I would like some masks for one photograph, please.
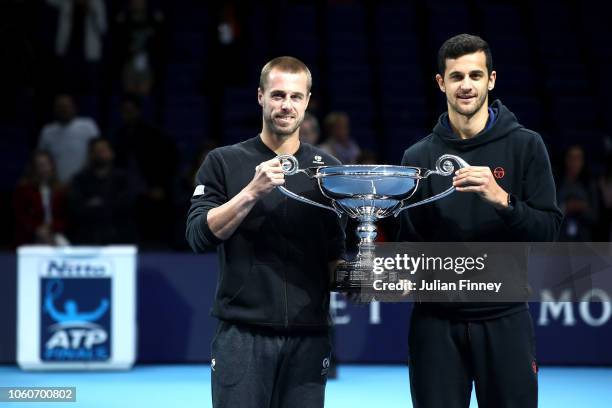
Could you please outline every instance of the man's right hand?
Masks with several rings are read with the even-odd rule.
[[[255,175],[249,184],[235,196],[225,203],[217,207],[211,209],[207,214],[206,221],[212,233],[218,238],[222,240],[228,239],[235,231],[256,203],[256,202],[275,188],[284,184],[285,180],[281,165],[279,160],[275,158],[261,163],[255,168]]]
[[[247,186],[247,190],[252,194],[254,198],[258,199],[264,196],[274,189],[275,187],[283,185],[285,181],[284,174],[280,162],[277,158],[275,158],[270,160],[263,162],[256,166],[255,170],[255,174],[251,182]]]

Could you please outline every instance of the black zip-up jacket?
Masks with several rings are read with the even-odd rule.
[[[473,166],[487,166],[497,175],[496,182],[507,192],[512,195],[513,207],[497,210],[474,193],[456,192],[446,198],[402,212],[399,241],[452,242],[547,242],[556,241],[563,215],[556,204],[555,187],[547,150],[540,135],[520,125],[514,115],[498,99],[491,106],[495,119],[480,133],[469,139],[460,139],[449,125],[447,113],[442,114],[432,133],[406,150],[401,164],[435,169],[435,162],[442,155],[447,153],[457,155]],[[497,317],[527,308],[525,303],[480,303],[476,304],[458,303],[422,303],[417,307],[426,307],[450,318],[465,319],[483,319]],[[440,193],[451,185],[452,177],[433,177],[423,181],[414,196],[415,201]]]
[[[284,330],[321,330],[329,326],[329,306],[330,280],[328,262],[345,256],[345,236],[341,220],[335,213],[289,198],[276,189],[258,201],[231,237],[224,241],[219,240],[211,231],[206,221],[208,211],[226,202],[239,193],[252,179],[257,165],[277,156],[258,136],[238,144],[218,148],[210,152],[198,172],[196,178],[197,185],[187,219],[186,238],[194,251],[199,252],[216,247],[220,265],[219,277],[212,312],[213,316],[224,320]],[[340,164],[337,160],[322,150],[302,142],[295,155],[301,168]],[[315,182],[302,173],[286,177],[285,188],[319,202],[329,204],[321,194]]]

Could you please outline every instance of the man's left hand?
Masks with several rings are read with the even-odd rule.
[[[483,166],[470,166],[457,170],[453,179],[453,184],[458,192],[475,192],[486,201],[490,203],[496,208],[500,209],[508,207],[508,193],[498,185],[489,167]]]

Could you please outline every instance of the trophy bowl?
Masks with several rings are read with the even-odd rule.
[[[386,165],[342,165],[311,167],[300,170],[298,160],[292,155],[277,155],[285,175],[290,176],[299,172],[303,173],[316,182],[322,194],[330,200],[331,206],[316,202],[292,192],[283,186],[277,187],[281,192],[292,198],[305,203],[333,211],[339,216],[346,215],[359,221],[356,232],[360,240],[358,244],[358,253],[355,259],[341,264],[336,270],[332,286],[333,290],[350,292],[370,287],[374,279],[372,264],[374,255],[374,242],[377,235],[376,221],[392,215],[396,217],[403,210],[431,202],[445,197],[456,190],[452,186],[440,193],[415,203],[407,202],[417,190],[421,181],[432,175],[451,176],[456,169],[469,166],[464,160],[457,156],[447,154],[440,157],[436,162],[436,169],[432,170],[418,167]]]
[[[384,218],[390,215],[401,206],[403,201],[411,197],[417,189],[418,184],[424,173],[423,169],[414,167],[379,165],[347,165],[345,166],[328,166],[319,168],[316,175],[321,192],[336,206],[349,216],[353,218],[370,218],[377,219]]]

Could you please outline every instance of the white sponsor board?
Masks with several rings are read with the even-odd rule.
[[[137,248],[132,246],[79,247],[23,246],[18,248],[17,307],[17,362],[21,368],[31,370],[45,370],[50,369],[71,370],[128,369],[133,366],[136,355],[136,274]]]

